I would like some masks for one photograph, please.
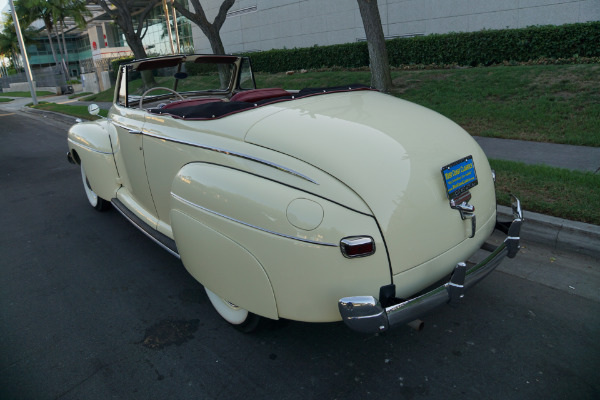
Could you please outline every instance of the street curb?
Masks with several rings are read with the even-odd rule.
[[[524,222],[521,231],[521,238],[525,241],[533,242],[543,244],[556,250],[581,254],[595,258],[600,260],[600,226],[578,222],[531,212],[524,210]],[[511,208],[503,206],[498,206],[497,211],[498,217],[503,220],[508,220],[512,219],[512,212]]]
[[[42,110],[29,107],[22,107],[20,111],[29,114],[35,114],[40,115],[45,117],[49,117],[56,121],[66,124],[70,126],[76,124],[78,117],[68,115],[52,111],[46,110]],[[82,121],[88,121],[87,119],[79,118]]]

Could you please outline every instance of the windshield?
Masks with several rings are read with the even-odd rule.
[[[154,69],[142,70],[143,71],[130,70],[127,75],[128,87],[128,93],[130,97],[130,101],[136,99],[150,89],[157,88],[150,93],[150,97],[154,97],[164,95],[172,92],[158,88],[162,87],[174,90],[181,94],[188,94],[198,92],[228,92],[234,72],[234,64],[214,63],[206,64],[202,64],[191,62],[185,62],[176,66],[172,66]]]

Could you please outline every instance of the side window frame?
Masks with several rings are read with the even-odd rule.
[[[124,107],[129,107],[128,100],[128,91],[127,78],[128,66],[121,66],[120,78],[117,97],[117,103]]]
[[[256,89],[256,84],[253,70],[251,61],[249,57],[242,57],[239,63],[238,83],[236,89],[241,90]],[[247,62],[247,68],[250,74],[251,80],[253,87],[250,88],[242,87],[242,74],[244,71],[244,67]]]

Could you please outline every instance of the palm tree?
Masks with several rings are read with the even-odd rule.
[[[51,35],[54,27],[50,5],[50,2],[45,0],[21,0],[14,3],[17,14],[26,16],[26,22],[25,26],[28,26],[36,20],[41,19],[44,23],[50,46],[55,64],[58,66],[59,64],[54,47]]]
[[[86,0],[49,0],[52,16],[55,23],[60,23],[60,30],[62,41],[62,49],[61,51],[66,64],[68,65],[69,61],[64,32],[65,20],[68,18],[72,18],[73,20],[80,29],[85,29],[87,24],[85,18],[92,16],[90,12],[86,7]]]
[[[18,41],[13,21],[12,14],[5,14],[5,17],[0,34],[0,54],[4,54],[9,55],[9,57],[12,61],[13,66],[17,69],[19,57],[18,58],[19,50]],[[35,30],[31,28],[28,28],[22,31],[23,40],[26,45],[34,43],[37,36]],[[25,27],[27,23],[23,16],[22,12],[19,16],[20,21]]]

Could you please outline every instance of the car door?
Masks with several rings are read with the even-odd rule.
[[[119,192],[118,198],[140,217],[151,225],[155,224],[157,214],[147,177],[144,159],[144,138],[142,132],[146,113],[142,110],[129,107],[126,101],[127,96],[121,96],[122,90],[126,91],[126,69],[123,68],[118,100],[111,110],[110,119],[117,133],[117,142],[114,149],[115,159],[123,188]]]

